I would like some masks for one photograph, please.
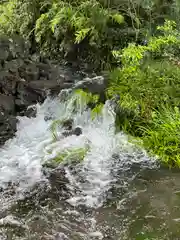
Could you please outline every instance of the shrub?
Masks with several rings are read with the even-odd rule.
[[[144,141],[144,145],[162,158],[163,162],[179,165],[179,157],[178,146],[179,142],[178,131],[178,123],[180,100],[180,71],[176,54],[179,47],[179,33],[174,22],[166,21],[164,25],[158,28],[162,33],[158,36],[150,38],[148,44],[145,46],[131,44],[126,48],[121,51],[114,52],[115,57],[117,57],[122,66],[111,73],[111,79],[109,83],[110,84],[107,92],[108,97],[113,98],[113,96],[118,94],[120,98],[117,109],[117,120],[116,120],[119,130],[123,130],[135,136],[141,137]],[[168,130],[171,135],[170,137],[168,134]],[[165,108],[161,106],[167,106]]]
[[[143,138],[143,140],[144,146],[155,154],[159,156],[163,162],[163,163],[168,164],[171,166],[177,165],[176,166],[180,167],[180,112],[179,108],[175,107],[173,108],[165,107],[161,107],[163,108],[159,111],[153,112],[152,118],[152,122],[150,126],[150,127],[143,128],[144,133]]]

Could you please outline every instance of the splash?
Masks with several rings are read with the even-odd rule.
[[[102,205],[108,190],[116,180],[116,171],[121,168],[128,168],[134,162],[145,162],[154,165],[154,160],[149,158],[145,151],[137,149],[134,145],[128,142],[128,136],[122,133],[115,134],[115,114],[109,100],[105,104],[101,114],[97,116],[92,120],[91,115],[91,111],[87,108],[86,104],[81,104],[74,110],[74,96],[67,100],[67,92],[63,92],[58,98],[54,99],[47,98],[45,102],[41,105],[37,104],[37,114],[36,118],[20,117],[17,132],[15,137],[7,142],[0,150],[0,185],[2,188],[7,186],[10,182],[15,184],[21,192],[45,178],[42,173],[42,164],[55,156],[60,152],[65,149],[76,147],[84,147],[88,144],[90,148],[82,163],[77,164],[73,169],[67,166],[66,171],[69,181],[69,187],[74,195],[67,201],[74,206],[83,204],[92,207],[97,207]],[[62,134],[63,129],[61,125],[57,128],[57,139],[54,143],[50,126],[55,119],[64,119],[69,117],[74,119],[74,126],[81,126],[83,134],[79,136],[72,135],[64,138]],[[113,158],[113,155],[119,155],[118,159]],[[48,115],[49,121],[45,120]],[[64,100],[61,96],[65,96]]]

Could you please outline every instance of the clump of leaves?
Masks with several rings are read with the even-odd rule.
[[[141,137],[144,142],[146,147],[159,156],[160,156],[163,161],[172,165],[179,165],[179,156],[178,147],[179,143],[178,130],[178,116],[179,112],[177,110],[180,105],[180,94],[178,90],[180,86],[180,69],[178,64],[171,58],[175,56],[176,49],[180,46],[179,33],[176,28],[176,23],[167,20],[164,25],[158,28],[162,33],[158,36],[150,38],[147,46],[136,46],[135,44],[131,44],[126,48],[121,51],[114,52],[114,55],[121,61],[122,67],[112,71],[110,85],[107,92],[110,98],[117,94],[120,95],[120,98],[118,106],[116,122],[120,130],[123,130],[135,136]],[[154,118],[154,111],[158,111],[159,113]],[[163,109],[162,105],[168,106],[168,109]]]
[[[89,146],[82,148],[76,148],[66,149],[64,150],[60,153],[54,158],[50,160],[45,163],[44,162],[44,167],[48,167],[53,168],[57,167],[60,163],[66,164],[67,163],[79,163],[83,160],[87,153],[89,149]]]
[[[40,18],[36,21],[35,32],[35,36],[36,40],[40,45],[42,50],[47,50],[52,52],[52,49],[57,50],[62,53],[66,56],[72,51],[73,46],[77,47],[84,42],[93,48],[97,50],[105,44],[109,45],[107,41],[110,36],[107,36],[108,32],[109,23],[114,22],[117,24],[122,24],[124,20],[123,16],[116,12],[103,8],[101,4],[98,1],[94,0],[92,1],[82,1],[78,4],[74,4],[64,1],[60,1],[53,3],[48,12],[41,14]],[[57,51],[54,53],[57,54]]]
[[[58,119],[54,120],[50,126],[50,130],[52,133],[54,141],[55,140],[57,140],[57,128],[59,127],[63,127],[63,125],[67,122],[71,121],[71,119],[74,115],[75,117],[77,113],[81,114],[88,109],[91,109],[91,116],[92,120],[95,118],[102,112],[103,104],[99,102],[99,95],[90,93],[85,91],[81,89],[76,89],[72,94],[69,99],[68,98],[66,103],[65,101],[67,112],[67,116],[63,116],[63,118]],[[73,119],[71,124],[72,126],[73,124]]]
[[[172,166],[176,166],[180,167],[180,116],[180,112],[179,108],[175,107],[174,108],[166,107],[162,107],[161,111],[157,111],[153,112],[152,118],[152,122],[150,126],[142,129],[144,133],[143,138],[143,142],[145,147],[161,158],[161,159],[164,163],[169,165]]]
[[[120,109],[131,113],[131,119],[137,119],[141,118],[141,121],[146,122],[151,119],[151,113],[156,107],[156,109],[163,103],[168,103],[174,106],[178,105],[180,102],[180,96],[177,90],[180,86],[180,67],[171,61],[167,51],[172,51],[172,48],[176,48],[180,44],[178,31],[176,31],[174,22],[166,21],[165,25],[157,28],[164,34],[151,38],[147,46],[136,46],[135,44],[131,44],[126,48],[121,51],[116,51],[113,53],[122,63],[122,67],[114,70],[111,74],[110,84],[107,93],[110,98],[117,94],[121,96],[119,103]],[[161,52],[161,59],[155,56]],[[132,118],[133,114],[134,118]]]

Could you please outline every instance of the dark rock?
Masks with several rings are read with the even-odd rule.
[[[2,93],[6,94],[7,95],[14,95],[16,92],[16,87],[18,79],[15,74],[14,76],[13,74],[12,74],[7,71],[1,71],[0,76],[0,86]]]
[[[0,94],[0,111],[6,114],[8,113],[9,114],[14,114],[15,112],[15,105],[14,98],[13,96],[9,96],[2,94]]]
[[[81,89],[85,91],[89,92],[93,94],[97,94],[100,95],[100,99],[103,103],[105,100],[105,91],[107,87],[107,80],[102,76],[95,76],[97,77],[89,78],[88,77],[79,82],[75,84],[74,89]]]
[[[65,131],[61,134],[65,137],[69,136],[74,135],[78,136],[82,134],[82,129],[79,127],[77,127],[73,129],[68,131],[68,130]]]
[[[15,116],[5,115],[5,114],[3,115],[1,111],[0,116],[0,145],[4,144],[6,141],[14,136],[16,131],[16,125],[18,120],[17,120]]]
[[[68,120],[64,120],[62,124],[62,127],[66,129],[67,130],[72,130],[72,128],[74,120],[72,119],[66,119]]]
[[[73,131],[73,135],[74,135],[78,136],[82,134],[82,128],[78,127],[76,127]]]
[[[29,118],[33,118],[36,117],[37,111],[38,110],[34,107],[28,107],[27,109],[23,110],[22,111],[17,113],[19,117],[20,116],[25,116]]]
[[[17,88],[17,96],[15,102],[18,111],[26,110],[25,109],[29,106],[35,104],[38,102],[42,102],[45,99],[46,95],[43,91],[39,92],[39,93],[35,90],[30,87],[27,82],[23,81],[25,82],[19,82]]]
[[[54,186],[54,185],[58,185],[60,188],[60,185],[63,186],[68,183],[68,180],[66,176],[66,173],[63,167],[58,167],[58,168],[51,171],[49,176],[48,178],[51,184]]]
[[[20,67],[19,70],[20,77],[26,80],[27,81],[36,81],[38,80],[40,75],[38,67],[37,68],[36,63],[31,63],[33,62],[29,63],[30,64],[26,65],[25,64]]]
[[[89,78],[88,77],[77,83],[75,85],[74,89],[82,89],[86,91],[86,89],[89,93],[90,92],[94,94],[100,94],[105,91],[105,90],[107,87],[107,82],[103,76],[95,76],[97,77]]]
[[[46,96],[48,94],[53,95],[57,95],[60,91],[61,90],[65,88],[71,88],[72,86],[72,84],[70,83],[63,83],[62,81],[52,80],[47,81],[45,80],[39,80],[37,81],[31,81],[28,85],[29,88],[43,96]]]

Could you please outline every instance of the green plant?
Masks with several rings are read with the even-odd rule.
[[[116,122],[118,130],[122,130],[134,136],[139,137],[143,140],[146,148],[149,149],[156,154],[165,162],[171,165],[179,165],[179,156],[178,147],[180,138],[177,137],[179,129],[178,122],[179,113],[177,109],[180,105],[180,94],[178,89],[180,88],[180,70],[179,65],[175,62],[179,60],[176,55],[176,49],[180,46],[179,33],[174,22],[166,21],[164,26],[158,27],[158,30],[161,31],[159,36],[154,36],[150,38],[148,44],[145,46],[131,44],[126,48],[121,51],[117,51],[113,52],[114,55],[122,65],[121,68],[117,68],[111,73],[107,95],[110,98],[117,94],[121,97],[118,102]],[[154,117],[154,112],[159,112],[158,117]],[[172,135],[168,136],[168,131]],[[163,108],[164,104],[167,108]]]
[[[99,51],[100,49],[108,47],[108,48],[112,49],[109,42],[108,29],[109,23],[123,24],[124,20],[123,16],[116,12],[103,8],[99,2],[95,0],[91,1],[80,1],[80,3],[75,5],[65,1],[58,1],[57,3],[53,3],[48,12],[44,13],[40,17],[36,22],[35,31],[35,36],[36,40],[40,45],[42,50],[48,50],[51,54],[53,49],[55,49],[62,53],[66,56],[73,50],[73,46],[77,46],[77,49],[85,43],[87,44],[92,51]]]
[[[144,146],[155,154],[160,157],[163,162],[171,166],[176,166],[180,167],[180,116],[180,112],[179,108],[175,107],[174,108],[166,107],[162,107],[161,111],[157,111],[153,112],[151,125],[148,127],[142,128],[143,132],[144,132],[143,137],[143,142]]]
[[[67,163],[79,163],[83,160],[87,153],[89,149],[89,146],[82,148],[76,148],[66,149],[59,153],[58,153],[56,157],[50,160],[49,160],[43,164],[44,167],[48,167],[53,168],[57,167],[60,163],[66,164]]]
[[[121,51],[114,51],[113,53],[116,58],[121,61],[122,67],[114,70],[111,74],[109,83],[109,87],[107,91],[108,97],[113,97],[113,95],[118,94],[122,97],[119,103],[121,109],[127,109],[134,113],[134,114],[146,119],[146,122],[151,116],[151,111],[162,103],[169,103],[173,105],[179,105],[180,97],[177,89],[180,83],[179,79],[180,75],[180,70],[178,66],[171,62],[168,53],[169,49],[172,53],[172,48],[176,48],[180,44],[179,39],[179,33],[174,28],[176,23],[167,21],[164,26],[157,29],[163,31],[163,35],[151,38],[147,46],[137,46],[134,44],[129,44],[129,46]],[[157,53],[161,53],[161,58],[156,57]]]

